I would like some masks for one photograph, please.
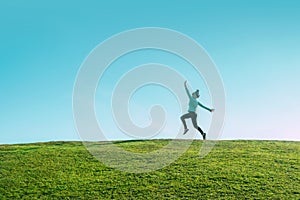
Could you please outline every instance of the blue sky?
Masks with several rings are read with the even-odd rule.
[[[299,0],[251,1],[215,1],[114,1],[67,1],[5,0],[0,2],[0,89],[1,93],[0,104],[0,143],[13,143],[58,140],[79,140],[73,121],[72,108],[72,95],[75,78],[81,64],[92,49],[110,36],[129,29],[144,27],[162,27],[176,30],[193,38],[206,49],[218,67],[223,80],[226,93],[226,119],[222,139],[265,139],[300,140],[299,130],[300,102],[299,78],[300,70],[300,4]],[[195,87],[199,87],[203,93],[201,100],[209,105],[210,100],[202,80],[197,80],[190,76],[191,84]],[[153,53],[144,53],[141,60],[149,61],[149,54],[155,60],[172,63],[168,56],[160,57]],[[209,114],[200,111],[199,123],[205,128],[209,122]],[[137,93],[135,102],[137,107],[145,102],[144,95]],[[96,106],[97,110],[101,109],[101,101],[97,95],[98,102]],[[171,96],[163,98],[172,103]],[[148,88],[148,90],[161,90],[156,88]],[[146,119],[137,123],[147,123]],[[146,102],[146,106],[152,102]]]

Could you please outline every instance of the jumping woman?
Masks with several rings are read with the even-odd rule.
[[[202,129],[197,125],[197,118],[196,109],[198,105],[203,108],[211,112],[215,111],[214,110],[206,107],[197,101],[197,97],[198,99],[200,97],[199,92],[199,90],[197,90],[191,94],[190,93],[187,87],[187,81],[185,81],[184,84],[185,89],[187,94],[189,98],[189,106],[188,113],[181,116],[181,120],[184,126],[184,136],[189,130],[186,124],[185,119],[191,118],[194,128],[198,130],[201,134],[204,141],[206,138],[206,133],[204,133]]]

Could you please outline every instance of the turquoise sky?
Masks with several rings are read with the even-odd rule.
[[[176,30],[193,38],[206,49],[218,67],[223,80],[226,93],[226,119],[221,139],[265,139],[300,140],[300,87],[300,0],[249,1],[231,0],[163,1],[159,0],[145,1],[72,1],[2,0],[0,4],[0,89],[1,93],[0,104],[0,143],[14,143],[59,140],[79,140],[73,121],[72,108],[72,95],[75,78],[81,64],[92,49],[110,36],[129,29],[144,27],[162,27]],[[130,107],[135,107],[143,113],[144,106],[150,106],[149,93],[154,90],[158,92],[153,102],[165,104],[172,110],[173,100],[161,88],[149,87],[134,97],[135,101],[130,103]],[[145,52],[138,56],[140,63],[153,61],[158,61],[175,65],[176,58],[154,52]],[[209,94],[201,79],[197,80],[189,70],[185,72],[193,88],[199,88],[203,95],[199,100],[210,105]],[[206,129],[209,124],[210,115],[202,110],[198,112],[200,125]],[[132,116],[140,125],[147,124],[147,119],[136,117]],[[97,113],[101,112],[101,98],[97,95]],[[107,88],[112,87],[113,81],[107,81]],[[127,58],[126,64],[129,68],[131,61]],[[174,114],[178,113],[178,108],[174,108]],[[107,122],[107,128],[113,125]],[[173,126],[180,126],[179,122]],[[176,122],[177,117],[172,116]]]

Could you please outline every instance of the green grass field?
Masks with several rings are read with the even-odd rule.
[[[92,156],[80,142],[58,142],[15,145],[0,145],[0,199],[112,199],[170,199],[294,199],[300,199],[300,142],[254,141],[220,141],[207,157],[199,159],[199,150],[203,141],[194,141],[190,149],[175,162],[167,167],[153,172],[136,174],[123,172],[107,167]],[[137,141],[119,142],[118,145],[127,150],[141,152],[159,148],[169,141],[163,140],[152,140],[150,141]]]

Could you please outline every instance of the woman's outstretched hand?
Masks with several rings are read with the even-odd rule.
[[[211,112],[214,112],[215,110],[216,109],[211,109]]]
[[[185,87],[187,87],[187,81],[185,81],[184,84]]]

